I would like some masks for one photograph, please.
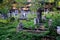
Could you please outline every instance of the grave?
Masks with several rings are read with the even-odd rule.
[[[17,4],[19,4],[15,1],[13,1],[11,7],[11,9],[9,11],[8,17],[15,17],[13,18],[18,19],[19,17],[19,11],[17,7]]]
[[[7,19],[7,15],[5,14],[0,14],[1,19]]]
[[[41,17],[42,19],[42,10],[39,8],[37,11],[37,16],[39,19],[39,23],[43,22],[42,21]]]
[[[18,24],[17,28],[17,32],[20,32],[18,31],[23,30],[23,26],[24,27],[22,23],[22,22]]]
[[[49,12],[49,10],[48,9],[44,9],[44,14],[48,14]]]
[[[48,20],[46,18],[46,16],[42,16],[42,20],[44,21]]]
[[[57,34],[60,34],[60,26],[57,26]]]
[[[24,7],[21,8],[20,19],[26,19],[28,14],[30,13],[29,9]]]
[[[2,19],[2,15],[0,13],[0,19]]]
[[[52,25],[53,20],[51,19],[49,19],[48,23],[49,27]]]
[[[37,24],[39,24],[39,19],[38,18],[34,18],[34,22],[35,26]]]

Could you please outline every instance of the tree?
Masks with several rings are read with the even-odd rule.
[[[4,2],[2,1],[4,0],[0,0],[0,3]]]
[[[8,11],[9,8],[10,10],[11,4],[14,0],[3,0],[3,1],[1,0],[0,3],[2,1],[2,3],[0,5],[0,11],[4,13],[7,13]]]

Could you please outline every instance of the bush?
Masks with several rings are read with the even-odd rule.
[[[12,16],[10,19],[10,22],[14,22],[15,20],[14,16],[13,18]]]

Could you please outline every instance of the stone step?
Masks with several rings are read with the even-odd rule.
[[[43,28],[45,29],[41,28],[33,28],[35,29],[29,28],[22,28],[25,30],[45,30],[45,31],[49,29],[47,28]]]
[[[26,32],[37,33],[41,33],[48,32],[50,31],[46,31],[34,30],[22,30]]]

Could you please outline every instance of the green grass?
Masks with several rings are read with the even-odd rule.
[[[37,35],[38,34],[28,33],[30,32],[20,31],[20,32],[16,34],[16,29],[18,22],[16,20],[15,22],[7,24],[5,27],[0,27],[0,40],[7,40],[8,37],[10,40],[33,40],[32,37],[33,39],[36,35],[38,37],[39,35],[42,36],[43,35],[44,36],[49,33],[48,32],[48,31],[42,34],[42,33]]]
[[[28,32],[22,31],[21,31],[18,33],[16,33],[16,28],[19,22],[16,21],[8,23],[3,23],[5,22],[1,23],[0,24],[0,40],[7,40],[8,37],[10,40],[32,40],[36,38],[37,38],[37,40],[41,39],[38,37],[43,36],[45,36],[50,33],[48,32],[51,31],[51,34],[49,35],[56,36],[56,32],[54,30],[57,25],[60,25],[60,13],[59,15],[56,11],[53,15],[52,17],[52,14],[48,14],[46,15],[47,19],[47,20],[44,25],[46,25],[44,26],[48,28],[48,20],[51,19],[53,20],[52,27],[51,29],[46,31],[46,32],[38,34]],[[30,26],[33,28],[37,27],[34,25],[34,23],[33,18],[31,21],[31,19],[28,21],[25,20],[21,21],[24,25],[25,28],[30,28]],[[58,38],[56,39],[58,40]],[[33,17],[33,16],[32,15],[32,17]]]

